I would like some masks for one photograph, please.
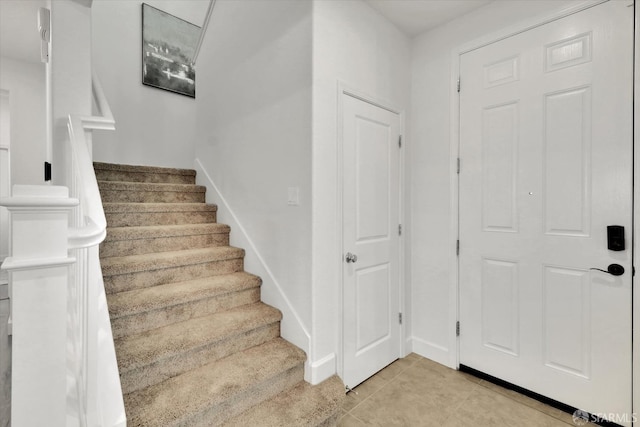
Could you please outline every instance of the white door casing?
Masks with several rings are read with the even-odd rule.
[[[634,330],[633,343],[633,372],[634,376],[633,383],[633,409],[636,416],[640,411],[640,306],[640,292],[633,292],[634,321],[633,332]],[[634,78],[637,82],[640,78],[640,8],[635,8],[635,73]],[[640,86],[636,84],[634,96],[634,147],[640,145]],[[635,237],[637,234],[637,227],[640,222],[640,198],[634,196],[634,265],[640,265],[639,256],[640,253],[637,248],[638,241]],[[640,189],[640,174],[634,172],[634,193]],[[640,165],[640,150],[634,150],[634,171],[637,165]]]
[[[10,111],[9,92],[5,90],[0,90],[0,197],[11,197],[10,139]],[[0,264],[9,254],[9,213],[5,207],[0,207]],[[7,282],[6,271],[0,271],[0,284]]]
[[[400,118],[398,114],[343,93],[343,135],[343,358],[343,382],[349,387],[354,387],[399,357],[400,353],[399,296],[400,292],[400,238],[398,229],[400,214],[400,146]],[[349,253],[358,258],[349,263],[344,257]]]
[[[633,10],[623,1],[604,4],[461,55],[460,134],[460,155],[462,163],[460,178],[460,363],[589,412],[619,414],[621,425],[631,419],[631,316],[632,84]],[[606,225],[624,225],[627,250],[618,252],[607,250]],[[622,264],[627,273],[617,277],[589,269]]]

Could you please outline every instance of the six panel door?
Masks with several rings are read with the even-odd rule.
[[[633,10],[626,2],[612,1],[461,55],[460,134],[461,173],[460,178],[460,363],[556,400],[593,413],[631,414],[631,250],[632,202]],[[607,248],[607,225],[624,225],[627,249],[613,252]],[[627,272],[617,277],[591,268],[606,270],[609,264],[620,264]]]

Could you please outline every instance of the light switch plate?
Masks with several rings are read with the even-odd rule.
[[[288,187],[288,199],[287,204],[290,206],[299,206],[299,187]]]

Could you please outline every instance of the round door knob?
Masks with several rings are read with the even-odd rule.
[[[607,268],[607,270],[605,270],[597,268],[591,268],[591,270],[595,270],[604,272],[610,274],[614,276],[619,276],[623,275],[625,271],[624,267],[618,264],[610,264]]]
[[[345,261],[348,263],[353,263],[357,262],[358,256],[349,252],[345,255]]]
[[[623,275],[625,271],[624,267],[618,264],[610,264],[607,269],[607,272],[612,275],[617,276]]]

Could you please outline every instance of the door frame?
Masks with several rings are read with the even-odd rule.
[[[343,256],[344,249],[343,232],[344,216],[343,212],[344,160],[343,156],[344,144],[343,128],[344,124],[344,107],[343,96],[349,96],[398,115],[400,120],[400,133],[402,137],[402,148],[400,152],[399,177],[399,220],[403,226],[403,230],[399,244],[399,312],[403,314],[403,322],[399,326],[400,339],[399,358],[407,355],[407,347],[405,334],[409,316],[405,307],[409,307],[405,302],[406,289],[405,278],[405,246],[407,231],[405,212],[405,154],[407,146],[405,132],[405,112],[390,102],[371,95],[339,80],[337,90],[337,162],[336,215],[337,219],[336,230],[336,241],[338,245],[337,250],[336,265],[340,273],[339,278],[337,299],[340,309],[340,313],[344,313],[344,291]],[[339,377],[344,378],[344,318],[341,314],[338,320],[337,337],[337,352],[336,369]]]
[[[640,164],[640,151],[634,148],[640,144],[640,87],[637,83],[640,79],[640,7],[638,7],[638,3],[634,0],[635,11],[634,45],[634,112],[633,123],[634,127],[633,138],[634,153],[633,162],[633,202],[632,243],[631,247],[632,253],[632,263],[635,272],[635,265],[640,265],[640,251],[636,250],[637,241],[635,235],[638,225],[640,225],[640,196],[636,195],[636,190],[640,191],[640,173],[636,170],[636,166]],[[633,385],[632,398],[632,414],[637,417],[637,415],[640,411],[640,293],[634,289],[635,281],[632,276],[632,326],[633,330],[632,335],[633,339],[632,352],[632,381]],[[633,425],[638,425],[640,420],[634,420]]]
[[[450,200],[451,218],[449,227],[452,238],[449,244],[450,262],[449,303],[449,319],[448,326],[449,348],[456,350],[449,352],[446,364],[453,368],[459,369],[460,342],[456,332],[456,325],[459,319],[459,257],[457,253],[457,244],[459,237],[459,185],[458,164],[460,145],[460,106],[458,88],[460,72],[460,55],[469,52],[596,6],[604,3],[610,0],[583,0],[574,4],[556,9],[545,14],[526,19],[503,29],[477,38],[452,50],[450,84],[451,89],[450,104],[450,190]],[[640,292],[633,292],[635,280],[632,276],[632,296],[633,300],[632,317],[633,326],[632,369],[633,381],[632,402],[632,410],[634,414],[640,412]],[[634,125],[633,147],[640,143],[640,87],[635,82],[640,80],[640,7],[635,7],[634,45],[635,53],[634,75]],[[636,169],[636,165],[640,165],[640,150],[634,150],[633,174],[634,178],[633,191],[632,242],[630,246],[632,253],[632,265],[640,264],[640,251],[635,250],[635,230],[640,221],[640,194],[636,195],[636,189],[640,189],[640,174]],[[629,0],[635,5],[637,0]],[[640,423],[640,418],[634,424]],[[464,82],[460,83],[464,88]]]

